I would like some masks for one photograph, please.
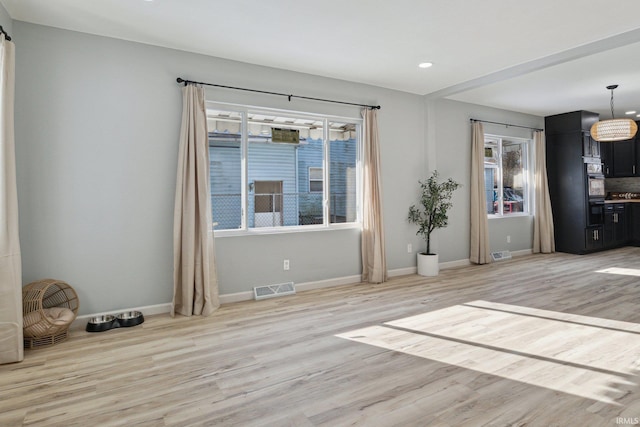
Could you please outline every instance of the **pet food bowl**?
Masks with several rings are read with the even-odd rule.
[[[144,318],[141,312],[137,311],[130,311],[121,313],[116,316],[117,321],[120,327],[129,327],[138,325],[144,322]]]
[[[108,330],[113,328],[116,323],[116,318],[112,315],[101,315],[103,316],[98,316],[90,318],[87,324],[86,329],[87,332],[100,332]]]

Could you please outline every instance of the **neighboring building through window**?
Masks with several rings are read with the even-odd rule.
[[[486,200],[486,210],[489,215],[504,216],[529,213],[531,205],[530,201],[529,152],[530,140],[514,138],[485,135],[485,152],[484,169]]]
[[[361,122],[357,119],[338,120],[308,115],[303,113],[261,111],[239,107],[234,111],[208,104],[207,111],[209,136],[211,192],[213,220],[218,223],[216,230],[243,230],[266,227],[275,228],[329,225],[339,223],[355,223],[360,221],[360,181],[359,176],[360,130]],[[273,129],[293,129],[299,133],[299,140],[283,142],[272,141]]]
[[[309,167],[309,192],[323,192],[323,169],[316,167]]]

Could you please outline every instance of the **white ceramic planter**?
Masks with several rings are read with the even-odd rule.
[[[424,276],[437,276],[439,273],[438,254],[432,254],[426,255],[418,252],[417,257],[417,274]]]

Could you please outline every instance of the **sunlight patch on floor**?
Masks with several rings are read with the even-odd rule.
[[[482,301],[475,301],[348,332],[337,336],[342,338],[506,378],[615,405],[615,400],[626,393],[625,389],[635,385],[635,375],[640,363],[640,325],[632,323]]]
[[[596,273],[604,273],[621,275],[640,276],[640,269],[621,268],[619,267],[610,267],[612,268],[608,268],[596,271]]]

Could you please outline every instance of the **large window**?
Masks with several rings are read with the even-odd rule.
[[[340,223],[360,223],[360,119],[339,119],[313,116],[302,113],[257,110],[208,104],[207,113],[209,135],[211,194],[213,220],[218,223],[216,230],[289,229],[328,227]]]
[[[498,216],[520,215],[529,213],[530,209],[529,146],[529,140],[485,135],[485,153],[484,168],[486,199],[487,203],[486,210],[489,215]]]

